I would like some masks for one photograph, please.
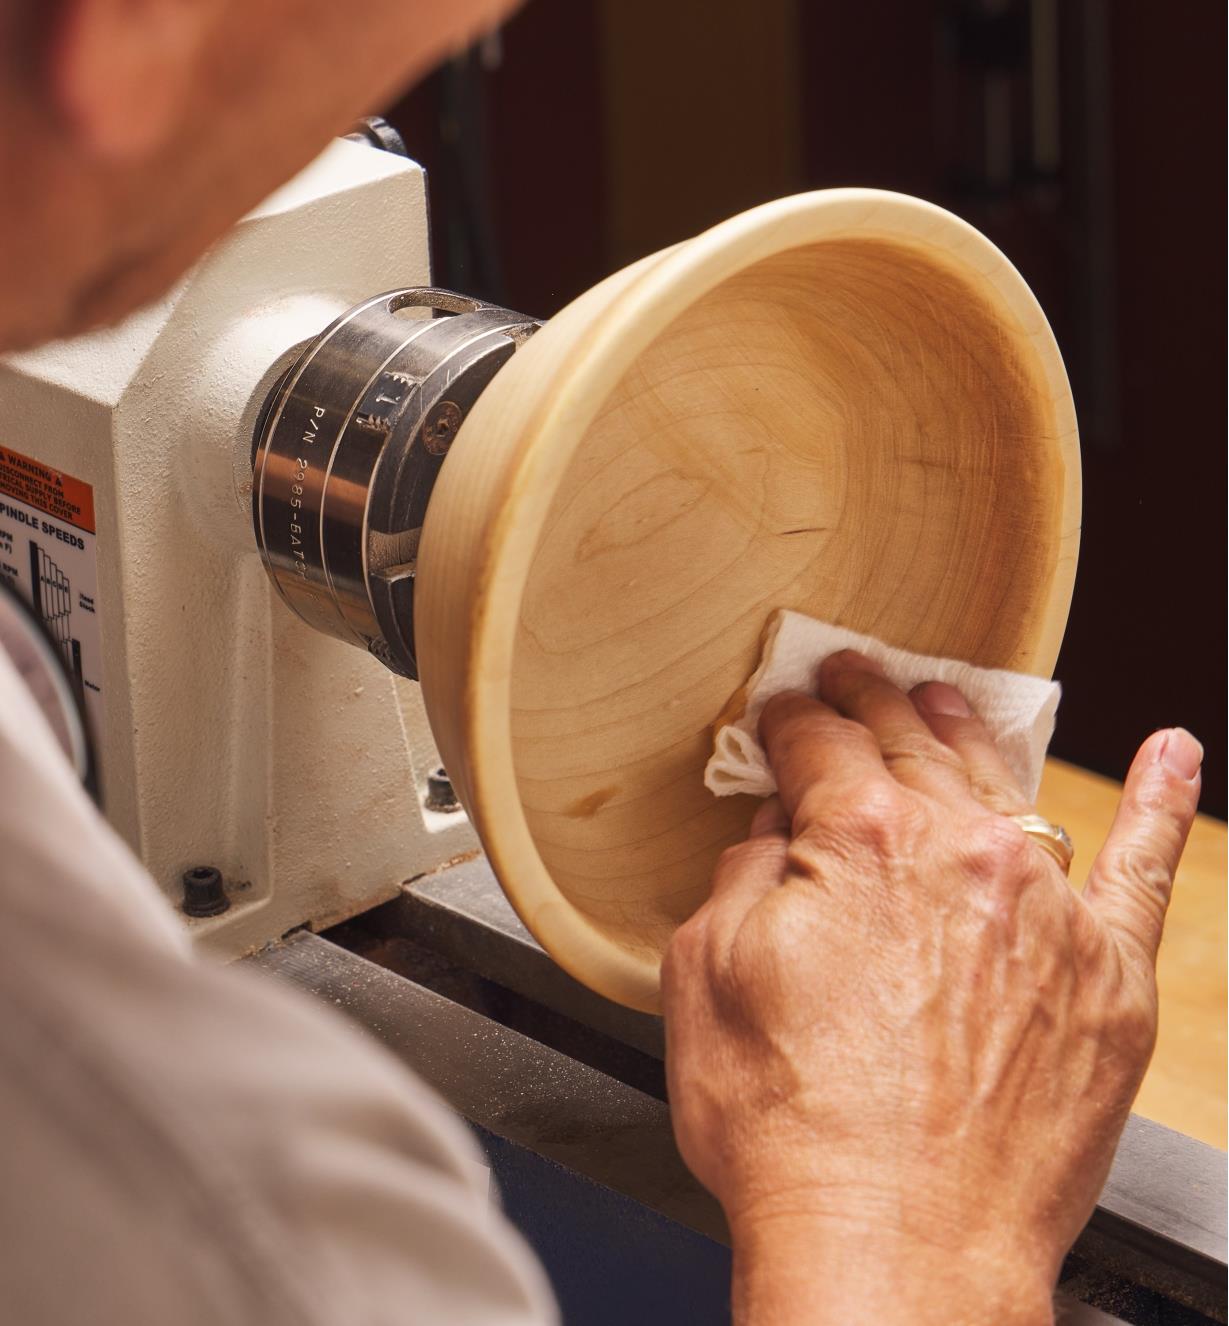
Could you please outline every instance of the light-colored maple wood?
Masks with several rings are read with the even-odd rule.
[[[1159,1034],[1152,1062],[1134,1107],[1134,1111],[1224,1150],[1226,1139],[1226,825],[1202,815],[1195,821],[1176,880],[1158,963]],[[1039,813],[1069,829],[1076,851],[1070,878],[1081,885],[1108,831],[1122,790],[1119,783],[1053,759],[1048,761],[1038,800]]]
[[[919,200],[863,189],[801,195],[756,209],[612,276],[559,314],[513,357],[482,396],[454,444],[433,495],[419,556],[416,619],[424,697],[442,755],[506,892],[531,931],[570,973],[610,997],[643,1009],[657,1007],[660,957],[673,930],[704,898],[717,854],[744,834],[754,804],[747,798],[714,799],[701,784],[714,721],[753,669],[766,619],[780,606],[800,610],[918,650],[1049,675],[1064,629],[1078,547],[1079,469],[1074,409],[1060,356],[1042,312],[1019,275],[987,240],[955,217]]]

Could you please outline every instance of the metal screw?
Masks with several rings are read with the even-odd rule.
[[[451,445],[462,422],[462,414],[460,409],[453,401],[445,400],[438,405],[425,425],[422,433],[424,445],[430,455],[444,455]]]
[[[427,807],[438,812],[447,813],[455,812],[461,808],[451,781],[445,769],[441,765],[429,775],[427,781],[428,794],[426,800]]]
[[[228,910],[231,904],[226,892],[220,871],[211,866],[198,866],[185,871],[182,876],[184,894],[182,908],[186,915],[193,917],[208,917],[218,915]]]

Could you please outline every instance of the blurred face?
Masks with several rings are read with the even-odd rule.
[[[114,321],[160,293],[241,215],[318,153],[330,137],[389,102],[400,88],[501,19],[514,0],[84,0],[0,0],[0,350],[20,347]]]

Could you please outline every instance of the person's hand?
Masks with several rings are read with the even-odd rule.
[[[817,700],[798,693],[777,697],[765,710],[760,728],[781,794],[758,811],[748,841],[722,855],[710,899],[676,932],[663,969],[669,1089],[678,1144],[690,1168],[724,1205],[735,1246],[735,1311],[741,1321],[1045,1322],[1061,1259],[1092,1211],[1154,1044],[1157,1012],[1155,961],[1172,881],[1198,801],[1202,748],[1184,730],[1159,731],[1145,742],[1131,767],[1115,822],[1081,893],[1072,888],[1054,861],[1007,816],[1032,810],[983,727],[954,689],[934,682],[906,696],[861,656],[845,653],[824,664]]]

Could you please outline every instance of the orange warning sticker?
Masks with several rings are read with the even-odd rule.
[[[63,522],[71,524],[92,534],[96,532],[93,490],[89,484],[6,447],[0,446],[0,491]]]

